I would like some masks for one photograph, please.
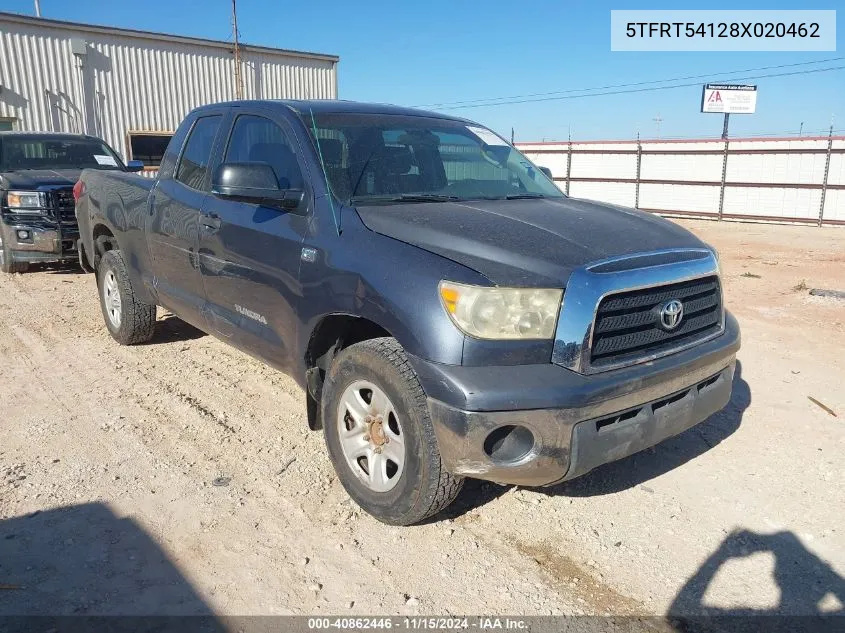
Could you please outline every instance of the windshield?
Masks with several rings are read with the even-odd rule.
[[[422,201],[564,197],[554,183],[524,156],[491,131],[483,127],[451,120],[412,116],[372,114],[315,114],[305,113],[305,123],[318,146],[328,182],[335,196],[346,204],[392,204]]]
[[[120,160],[109,147],[102,142],[92,139],[60,137],[4,136],[0,141],[0,170],[72,169],[95,168],[106,169],[123,169]]]

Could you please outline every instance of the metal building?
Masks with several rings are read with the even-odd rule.
[[[170,136],[190,109],[209,103],[242,98],[337,98],[337,56],[246,45],[239,45],[241,90],[237,90],[233,43],[228,42],[67,22],[0,12],[0,130],[30,130],[86,133],[102,137],[126,159],[138,159],[155,168]]]

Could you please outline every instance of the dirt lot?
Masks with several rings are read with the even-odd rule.
[[[845,229],[683,222],[720,250],[728,304],[743,326],[743,346],[731,405],[707,422],[653,449],[552,489],[533,490],[471,482],[447,516],[413,528],[389,528],[362,514],[346,497],[326,457],[321,435],[307,432],[303,392],[288,378],[163,313],[153,343],[128,349],[115,345],[103,326],[93,277],[56,269],[0,278],[0,589],[0,613],[424,614],[497,613],[517,614],[790,613],[845,612],[845,353],[845,301],[808,296],[805,286],[845,290]]]

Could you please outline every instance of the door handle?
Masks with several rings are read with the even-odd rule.
[[[211,214],[202,214],[199,221],[201,226],[205,229],[211,231],[215,231],[219,229],[221,225],[221,221],[220,217],[213,213]]]

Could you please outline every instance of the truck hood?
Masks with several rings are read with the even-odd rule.
[[[497,285],[528,287],[563,287],[573,270],[586,264],[615,256],[673,248],[699,248],[707,246],[688,231],[671,222],[644,212],[586,200],[562,198],[557,199],[472,201],[360,206],[356,207],[363,222],[369,229],[445,257],[475,270]]]
[[[34,170],[6,171],[0,174],[0,178],[5,187],[12,189],[36,189],[42,186],[49,186],[64,185],[73,186],[77,181],[81,173],[81,169],[63,169],[59,170],[42,169]]]

